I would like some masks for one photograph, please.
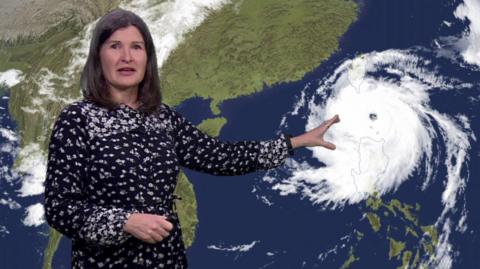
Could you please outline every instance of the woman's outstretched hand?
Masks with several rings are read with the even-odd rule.
[[[166,217],[158,215],[150,214],[134,213],[129,217],[127,221],[124,225],[123,230],[131,234],[138,239],[145,242],[153,244],[162,240],[168,236],[173,227],[172,223],[168,221]]]
[[[333,150],[337,147],[332,143],[328,142],[324,140],[324,135],[327,131],[333,124],[337,123],[341,120],[338,115],[336,115],[330,119],[325,121],[319,126],[301,135],[291,138],[291,142],[294,149],[300,147],[310,147],[321,146],[331,150]]]

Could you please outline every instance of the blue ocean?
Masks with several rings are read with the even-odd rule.
[[[387,232],[375,232],[364,214],[369,210],[365,203],[359,203],[332,210],[326,209],[297,194],[283,196],[271,189],[272,185],[264,181],[265,171],[232,177],[208,175],[185,169],[185,173],[194,185],[198,206],[199,222],[194,243],[188,250],[190,269],[244,269],[341,268],[353,253],[356,258],[347,268],[396,268],[402,264],[401,258],[390,258],[389,236],[405,237],[404,220],[391,217],[382,219],[384,227],[393,227]],[[439,0],[359,0],[360,9],[358,19],[341,39],[339,50],[301,80],[267,87],[260,93],[227,101],[220,105],[221,115],[228,121],[221,131],[219,138],[224,141],[276,139],[280,132],[298,135],[305,131],[307,107],[300,107],[299,116],[289,118],[288,126],[281,126],[281,118],[292,110],[292,105],[300,99],[302,91],[310,100],[320,103],[324,101],[315,93],[325,77],[330,77],[342,63],[359,55],[394,49],[415,51],[416,55],[430,61],[429,66],[434,66],[438,73],[470,85],[453,90],[432,92],[429,105],[440,113],[448,115],[464,115],[469,121],[472,131],[478,139],[480,135],[480,69],[437,54],[436,42],[445,37],[459,37],[468,25],[454,17],[454,11],[461,1]],[[48,241],[48,226],[27,227],[21,222],[25,217],[25,207],[42,201],[42,196],[19,198],[17,194],[20,182],[17,178],[11,182],[0,179],[1,200],[10,197],[23,207],[13,210],[0,202],[0,222],[9,232],[0,234],[0,268],[42,268],[43,253]],[[480,202],[479,198],[480,186],[480,150],[478,140],[470,139],[471,145],[460,174],[467,178],[463,194],[458,202],[458,211],[451,213],[451,219],[460,222],[466,213],[465,230],[458,229],[450,234],[449,243],[453,247],[452,268],[480,268]],[[435,172],[435,181],[426,189],[421,188],[426,171],[419,169],[395,191],[382,196],[383,201],[399,200],[403,203],[422,206],[418,218],[421,223],[433,225],[442,212],[441,201],[447,171],[442,165]],[[181,103],[176,109],[195,124],[213,116],[209,108],[209,100],[194,98]],[[53,261],[53,269],[70,268],[70,240],[63,238]],[[0,101],[0,120],[3,128],[16,129],[15,123],[8,113],[8,93]],[[325,165],[312,158],[312,152],[304,148],[295,151],[293,158],[320,167]],[[435,154],[441,161],[447,157],[441,137],[433,141]],[[1,164],[13,168],[14,158],[1,151]],[[416,249],[417,240],[405,240],[405,246]],[[278,173],[289,174],[285,168],[279,167]],[[389,74],[370,74],[383,77]],[[446,26],[445,22],[452,22],[451,26]],[[331,141],[339,145],[343,141]]]

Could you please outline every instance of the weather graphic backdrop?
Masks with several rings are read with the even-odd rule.
[[[112,8],[119,7],[136,12],[148,23],[155,41],[164,102],[174,107],[205,132],[226,141],[271,139],[282,132],[299,134],[315,127],[331,116],[339,113],[341,121],[328,132],[326,139],[338,145],[334,152],[321,148],[301,148],[279,168],[235,177],[218,177],[187,170],[180,174],[176,192],[183,198],[178,205],[191,268],[474,268],[480,268],[480,181],[479,154],[480,117],[480,0],[357,0],[284,0],[214,0],[200,1],[174,0],[76,1],[40,0],[33,3],[26,1],[1,1],[0,6],[0,161],[0,268],[69,268],[71,243],[46,225],[42,203],[48,139],[53,122],[63,106],[80,98],[79,75],[85,60],[92,30],[98,18]]]

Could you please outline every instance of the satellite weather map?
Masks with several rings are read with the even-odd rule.
[[[284,133],[297,135],[314,128],[337,113],[342,120],[326,133],[326,139],[337,146],[335,152],[319,147],[297,149],[280,167],[233,177],[208,175],[184,168],[179,175],[175,193],[182,198],[176,205],[182,227],[190,269],[400,268],[480,269],[480,39],[480,0],[69,0],[0,0],[0,269],[54,269],[71,268],[71,240],[47,225],[43,204],[48,145],[53,124],[64,106],[81,99],[80,76],[87,56],[93,28],[101,16],[116,8],[132,11],[140,16],[149,26],[156,48],[163,102],[174,108],[204,132],[223,141],[266,140]]]

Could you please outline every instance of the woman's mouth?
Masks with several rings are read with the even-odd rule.
[[[136,70],[133,68],[127,67],[123,67],[125,68],[120,68],[116,70],[122,75],[127,76],[134,74]]]

